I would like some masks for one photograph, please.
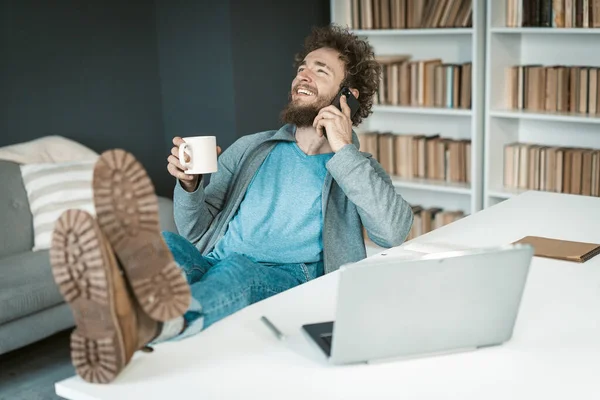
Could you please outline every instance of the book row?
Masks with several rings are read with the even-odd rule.
[[[508,108],[513,109],[569,113],[600,114],[600,103],[598,99],[600,92],[600,68],[585,66],[556,66],[522,65],[507,68],[507,94],[506,98]]]
[[[451,182],[458,182],[471,183],[471,140],[456,140],[442,137],[438,134],[394,134],[390,132],[375,132],[358,133],[361,146],[361,150],[372,154],[379,162],[389,175],[410,179],[419,178]]]
[[[595,196],[600,196],[600,149],[542,146],[537,144],[525,143],[512,143],[506,145],[504,149],[504,186],[508,188],[526,189]]]
[[[450,211],[439,208],[425,208],[418,205],[413,205],[412,208],[414,216],[413,224],[407,240],[409,240],[453,222],[465,216],[462,211]]]
[[[346,13],[349,17],[347,23],[354,29],[403,29],[468,27],[472,26],[472,0],[347,0],[346,7]]]
[[[374,99],[374,104],[398,105],[403,106],[454,108],[471,109],[471,85],[472,63],[468,62],[460,64],[450,63],[443,63],[441,59],[415,60],[410,60],[410,56],[404,55],[384,57],[377,58],[382,67],[382,81],[378,92]]]
[[[600,27],[600,0],[506,0],[506,25],[509,27],[543,27],[566,28],[596,28]]]

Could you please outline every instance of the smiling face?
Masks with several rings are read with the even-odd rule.
[[[339,58],[340,54],[335,50],[328,48],[320,48],[309,53],[300,65],[295,78],[292,82],[290,96],[290,101],[282,113],[282,120],[286,123],[292,123],[299,127],[306,127],[311,126],[320,109],[330,104],[335,97],[345,76],[345,66],[343,61]]]

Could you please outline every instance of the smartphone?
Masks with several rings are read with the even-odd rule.
[[[340,99],[342,95],[346,96],[347,103],[350,108],[351,112],[351,118],[353,118],[360,106],[358,101],[347,86],[343,86],[332,102],[331,104],[335,106],[341,110]],[[324,136],[327,137],[327,133],[323,128]]]
[[[336,96],[332,102],[332,105],[336,106],[337,108],[341,110],[340,99],[342,95],[345,95],[347,103],[351,110],[351,118],[353,118],[359,108],[359,103],[355,96],[352,93],[348,87],[344,86]]]

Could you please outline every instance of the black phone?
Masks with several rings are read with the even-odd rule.
[[[350,90],[347,86],[343,86],[335,98],[331,103],[335,106],[341,111],[342,107],[340,104],[340,98],[342,95],[346,96],[346,101],[350,109],[350,118],[353,118],[357,111],[360,106],[357,99],[354,96]]]
[[[351,112],[351,118],[355,117],[356,112],[358,112],[360,105],[356,97],[352,93],[348,87],[343,86],[332,102],[331,104],[335,106],[341,110],[340,99],[343,94],[346,98],[347,103],[350,108]],[[327,136],[325,129],[323,129],[324,135],[326,138]]]

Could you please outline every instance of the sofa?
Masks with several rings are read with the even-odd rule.
[[[2,227],[0,231],[0,354],[19,348],[74,326],[74,322],[70,309],[63,299],[53,279],[49,259],[49,250],[32,251],[34,243],[33,221],[19,165],[11,161],[0,160],[0,220]],[[158,197],[161,230],[177,232],[173,217],[173,205],[170,199]]]

